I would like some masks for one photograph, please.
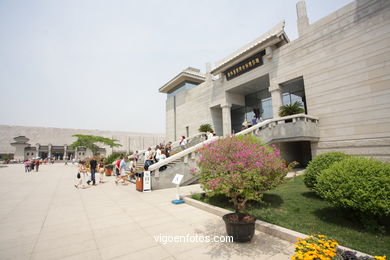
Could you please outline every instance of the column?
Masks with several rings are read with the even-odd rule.
[[[36,147],[36,155],[33,157],[39,157],[39,148],[40,146],[37,142]]]
[[[52,144],[48,144],[48,158],[51,158],[52,156]]]
[[[306,6],[305,1],[303,0],[301,1],[300,1],[296,4],[297,16],[297,24],[299,37],[306,33],[309,26],[309,19],[307,15]]]
[[[223,129],[223,135],[226,136],[230,136],[232,131],[231,128],[231,104],[223,104],[225,105],[221,105],[222,111]]]
[[[67,160],[67,145],[64,145],[64,151],[63,160]]]
[[[77,162],[79,159],[78,148],[77,146],[75,149],[75,158]]]
[[[279,109],[281,105],[282,107],[282,95],[280,86],[277,84],[272,84],[269,88],[269,92],[271,93],[272,105],[273,118],[275,118],[279,117]]]

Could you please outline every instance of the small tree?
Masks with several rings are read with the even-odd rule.
[[[302,102],[298,101],[297,100],[294,104],[288,105],[284,105],[279,108],[279,116],[282,117],[297,114],[304,113],[304,109],[301,107],[303,106]]]
[[[96,155],[100,148],[96,143],[99,143],[104,144],[108,146],[113,147],[121,146],[120,144],[116,143],[118,140],[103,137],[99,136],[76,134],[77,135],[73,135],[73,137],[77,137],[77,140],[70,145],[70,146],[74,148],[79,147],[85,147],[91,150],[94,156]]]
[[[269,190],[279,184],[287,173],[289,169],[281,158],[279,150],[274,147],[265,146],[257,137],[249,136],[229,137],[215,142],[206,146],[199,151],[200,160],[199,163],[200,172],[196,173],[200,176],[200,183],[208,196],[212,196],[218,194],[223,194],[230,197],[237,212],[244,210],[248,200],[261,201],[264,192]]]
[[[211,125],[209,124],[204,124],[200,125],[200,126],[198,130],[200,132],[213,132],[213,129]]]

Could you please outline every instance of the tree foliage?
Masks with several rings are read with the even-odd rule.
[[[108,146],[112,148],[112,147],[116,147],[121,146],[120,144],[116,143],[118,140],[108,138],[99,136],[90,135],[76,134],[77,135],[73,135],[73,137],[77,137],[77,140],[70,145],[71,147],[75,148],[80,147],[84,147],[90,149],[93,153],[93,155],[96,155],[100,148],[97,144],[103,144]]]

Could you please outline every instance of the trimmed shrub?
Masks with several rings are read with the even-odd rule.
[[[382,162],[378,160],[361,157],[352,157],[333,164],[329,169],[325,170],[318,176],[315,188],[316,192],[323,198],[329,201],[333,204],[340,207],[351,209],[370,215],[379,216],[390,216],[390,164]]]
[[[333,163],[349,158],[351,156],[341,152],[330,152],[328,153],[322,154],[317,156],[309,162],[309,163],[305,171],[304,180],[305,185],[308,187],[313,189],[317,182],[317,178],[323,170],[325,170],[329,168]]]

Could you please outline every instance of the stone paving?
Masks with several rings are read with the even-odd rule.
[[[6,168],[0,168],[1,181],[0,186],[0,259],[160,259],[273,259],[289,259],[294,250],[293,244],[256,231],[256,235],[250,243],[167,243],[157,242],[153,237],[161,235],[203,236],[226,235],[223,220],[219,217],[186,204],[174,205],[170,202],[174,197],[176,189],[171,189],[142,193],[135,190],[135,184],[115,186],[113,177],[106,177],[106,183],[85,189],[77,189],[73,186],[77,170],[75,166],[59,164],[40,166],[40,172],[24,173],[23,165],[11,165]],[[198,184],[180,189],[185,193],[200,191]]]

